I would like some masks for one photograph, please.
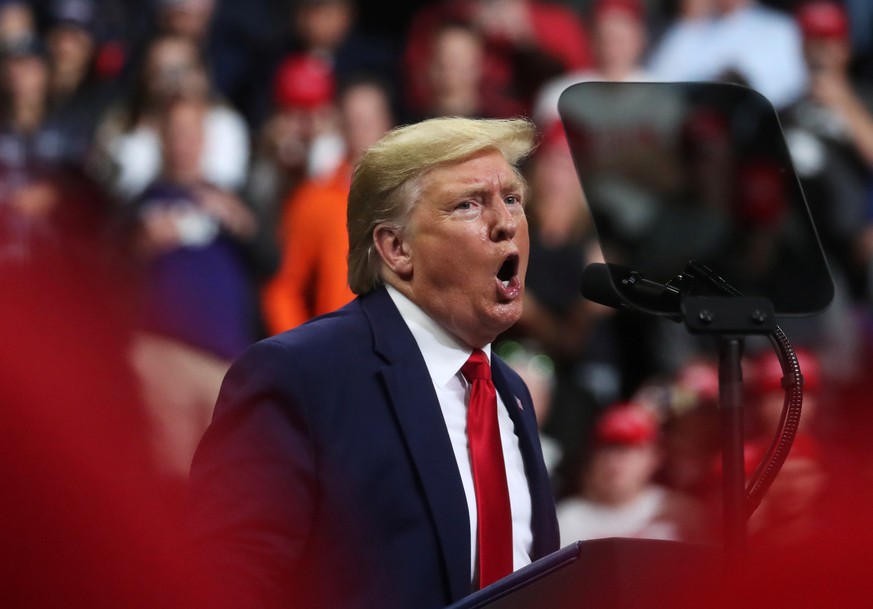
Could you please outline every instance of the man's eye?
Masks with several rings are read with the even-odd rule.
[[[524,203],[522,197],[515,195],[509,195],[504,198],[505,205],[514,213],[524,213]]]
[[[467,210],[472,209],[473,205],[473,203],[469,201],[465,201],[458,204],[457,203],[456,209],[461,210]]]

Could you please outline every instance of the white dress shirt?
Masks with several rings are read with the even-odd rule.
[[[477,581],[476,536],[478,518],[466,426],[467,403],[469,395],[469,384],[459,371],[473,351],[432,320],[424,311],[394,288],[388,286],[387,290],[411,332],[425,360],[446,424],[465,493],[470,520],[471,550],[471,581]],[[515,571],[531,562],[530,553],[532,542],[531,515],[531,497],[518,440],[506,405],[498,392],[498,420],[509,489],[513,531],[513,564]],[[483,349],[490,361],[491,349],[488,344]],[[520,407],[512,403],[513,408]]]

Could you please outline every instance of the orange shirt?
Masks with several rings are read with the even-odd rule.
[[[285,204],[285,210],[278,241],[282,244],[282,258],[279,269],[261,292],[262,308],[267,329],[272,335],[294,327],[318,315],[332,311],[355,298],[348,285],[347,272],[348,238],[346,227],[347,200],[350,184],[351,166],[344,162],[328,180],[307,180],[292,192]]]

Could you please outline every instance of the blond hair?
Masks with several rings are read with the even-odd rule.
[[[462,161],[484,150],[493,149],[499,151],[514,168],[530,154],[535,145],[536,133],[534,124],[526,119],[477,119],[453,117],[439,117],[393,129],[364,153],[354,171],[348,199],[347,226],[349,240],[348,277],[351,290],[357,294],[365,294],[382,283],[381,259],[373,244],[373,231],[379,224],[388,223],[401,228],[418,198],[420,177],[435,167]]]

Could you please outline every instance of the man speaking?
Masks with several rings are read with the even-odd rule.
[[[442,607],[557,549],[559,541],[553,498],[538,439],[533,403],[523,381],[490,351],[491,342],[521,317],[528,254],[528,229],[524,209],[528,188],[516,167],[534,148],[535,130],[529,121],[437,118],[393,130],[364,154],[354,173],[348,201],[349,283],[357,298],[339,310],[254,345],[235,362],[224,380],[211,424],[196,453],[191,470],[191,499],[197,543],[210,559],[231,607],[421,609]]]

